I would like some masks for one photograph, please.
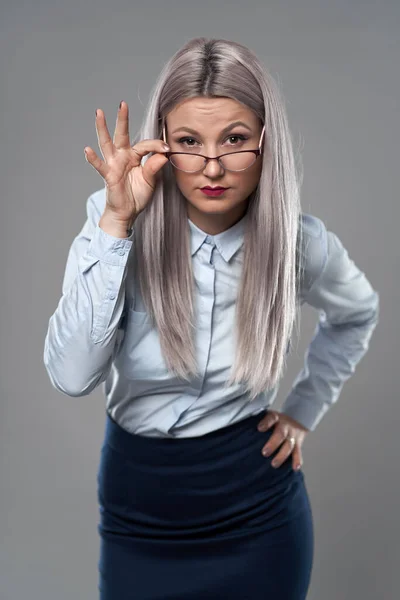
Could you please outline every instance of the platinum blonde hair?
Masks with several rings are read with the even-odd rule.
[[[237,42],[199,37],[192,39],[173,55],[163,68],[154,86],[142,125],[132,143],[145,139],[161,139],[163,122],[167,114],[181,101],[194,97],[228,97],[250,107],[266,126],[262,162],[262,170],[258,185],[249,198],[244,243],[243,267],[236,305],[235,325],[236,357],[225,387],[243,382],[250,400],[276,385],[284,370],[294,324],[297,316],[297,295],[302,269],[301,255],[298,251],[302,246],[300,195],[300,176],[296,167],[286,113],[277,85],[252,51]],[[168,162],[158,174],[156,187],[152,200],[134,222],[136,246],[135,259],[143,300],[154,325],[158,330],[161,348],[167,367],[177,376],[186,380],[197,374],[194,336],[196,325],[194,313],[194,283],[191,260],[187,202],[176,183],[172,165]]]

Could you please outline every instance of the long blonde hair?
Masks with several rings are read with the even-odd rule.
[[[192,39],[171,57],[162,70],[155,84],[143,123],[132,144],[141,139],[162,138],[162,124],[167,114],[182,100],[198,96],[231,98],[251,108],[266,126],[261,176],[257,187],[249,199],[244,240],[243,270],[236,305],[236,358],[226,386],[243,382],[250,399],[275,386],[283,373],[293,328],[300,315],[297,309],[297,296],[303,264],[298,250],[302,247],[299,188],[301,175],[297,171],[285,109],[275,82],[252,51],[237,42],[199,37]],[[167,367],[177,376],[186,380],[197,373],[194,338],[195,327],[193,294],[194,285],[190,249],[190,233],[187,211],[187,201],[177,186],[171,164],[167,163],[159,173],[157,184],[152,200],[134,223],[136,246],[135,260],[143,299],[147,310],[159,333],[160,345]]]

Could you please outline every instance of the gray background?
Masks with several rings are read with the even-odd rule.
[[[83,149],[87,144],[98,151],[94,120],[95,108],[103,108],[113,134],[119,101],[125,99],[130,107],[130,132],[137,132],[152,84],[167,59],[192,36],[223,37],[251,46],[281,84],[296,145],[301,147],[305,172],[302,194],[303,210],[316,214],[340,237],[352,257],[381,295],[381,317],[369,349],[335,405],[303,444],[304,470],[315,522],[315,557],[309,596],[311,600],[365,599],[396,600],[400,558],[399,529],[399,352],[399,192],[399,5],[393,1],[306,0],[265,2],[153,1],[77,2],[15,0],[1,7],[0,22],[1,332],[0,413],[0,600],[45,600],[96,599],[98,553],[96,476],[103,433],[105,401],[99,388],[88,397],[69,398],[51,387],[42,359],[47,323],[58,302],[68,248],[85,221],[85,202],[89,194],[103,186],[103,180],[85,160]],[[274,408],[278,409],[302,363],[318,314],[305,305],[298,351],[294,354]]]

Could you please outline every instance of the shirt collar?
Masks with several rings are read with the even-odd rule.
[[[230,228],[216,235],[210,235],[203,231],[188,218],[191,235],[191,254],[193,257],[205,241],[216,246],[219,252],[226,262],[230,262],[229,261],[242,245],[244,241],[244,230],[247,219],[247,211],[244,216],[235,224]]]

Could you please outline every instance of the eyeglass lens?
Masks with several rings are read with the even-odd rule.
[[[255,162],[256,158],[255,154],[252,152],[242,152],[240,153],[232,153],[222,156],[220,160],[224,168],[232,171],[245,169]],[[203,169],[206,163],[205,159],[201,156],[186,154],[173,154],[170,158],[171,163],[177,168],[188,172],[197,171]]]

